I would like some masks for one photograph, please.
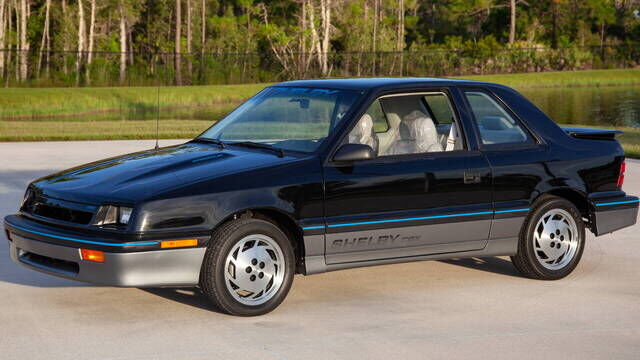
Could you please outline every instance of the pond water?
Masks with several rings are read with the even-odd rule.
[[[534,103],[555,121],[562,124],[580,124],[584,125],[640,127],[640,86],[628,87],[613,87],[606,87],[543,88],[522,90],[521,93]]]
[[[626,127],[640,127],[640,86],[630,87],[624,86],[612,87],[583,87],[561,88],[539,88],[522,90],[521,93],[535,104],[556,122],[563,124],[573,124]],[[213,105],[209,108],[200,108],[191,110],[183,109],[175,112],[169,111],[164,114],[163,118],[174,118],[209,120],[218,120],[236,107],[238,103]]]

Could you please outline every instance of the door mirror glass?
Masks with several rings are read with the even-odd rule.
[[[337,162],[351,162],[361,160],[368,160],[372,159],[376,157],[374,150],[370,146],[362,144],[344,144],[339,148],[334,157],[333,160]]]

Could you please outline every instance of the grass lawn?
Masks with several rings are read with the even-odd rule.
[[[111,139],[155,139],[155,113],[157,109],[158,89],[154,87],[118,87],[110,88],[0,88],[0,141],[88,140]],[[270,84],[249,84],[176,87],[160,87],[161,120],[160,125],[160,138],[190,138],[208,128],[219,116]],[[496,75],[464,76],[459,78],[501,83],[519,89],[557,87],[640,85],[640,69],[624,69],[620,70],[605,70]],[[622,128],[626,133],[619,138],[629,156],[640,158],[640,129]]]
[[[145,111],[150,112],[156,111],[158,102],[158,87],[118,87],[108,88],[0,88],[0,120],[6,120],[77,116],[115,112]],[[239,85],[186,86],[182,87],[169,86],[160,88],[159,96],[161,108],[207,107],[206,106],[241,102],[264,88],[268,84],[247,84]]]
[[[157,87],[115,87],[113,88],[0,88],[0,120],[28,119],[57,116],[64,117],[126,111],[153,111],[157,108],[158,92]],[[623,69],[619,70],[604,70],[493,75],[465,76],[459,78],[502,83],[519,89],[535,87],[598,86],[632,85],[640,83],[640,69]],[[160,103],[162,108],[206,107],[211,105],[236,104],[258,92],[269,84],[246,84],[242,85],[221,85],[176,87],[170,86],[160,88]]]

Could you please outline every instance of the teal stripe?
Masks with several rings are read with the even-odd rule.
[[[495,211],[494,213],[497,214],[504,213],[521,212],[525,211],[529,211],[529,208],[522,208],[522,209],[504,210]]]
[[[597,206],[603,206],[614,205],[623,204],[638,203],[640,200],[636,199],[638,200],[621,201],[617,202],[600,203],[594,204]]]
[[[324,225],[319,225],[321,226],[314,226],[304,227],[301,229],[305,230],[322,229],[324,228]]]
[[[522,208],[520,209],[505,210],[491,211],[487,211],[468,213],[456,214],[438,215],[421,217],[417,217],[398,219],[394,219],[371,221],[349,223],[339,224],[331,224],[326,227],[331,228],[353,226],[387,223],[401,222],[433,219],[446,218],[459,217],[479,215],[496,214],[529,211],[529,208]],[[305,230],[324,229],[325,227],[323,224],[318,226],[312,226],[304,227],[301,229]]]
[[[97,245],[117,247],[141,246],[148,245],[156,245],[159,243],[156,241],[121,244],[106,243],[104,242],[98,242],[86,240],[77,239],[68,237],[55,235],[32,230],[15,225],[11,224],[10,226],[14,227],[27,232],[51,238],[76,242]]]
[[[492,214],[492,211],[485,211],[481,212],[458,214],[443,215],[420,217],[397,219],[384,220],[361,222],[353,223],[335,224],[331,224],[327,226],[330,228],[361,225],[373,224],[398,222],[411,221],[432,219],[445,218],[457,217],[479,215]]]

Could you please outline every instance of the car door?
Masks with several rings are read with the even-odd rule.
[[[483,249],[487,242],[493,210],[491,203],[491,173],[487,161],[474,142],[475,138],[466,136],[465,131],[471,124],[463,124],[453,103],[451,93],[446,89],[415,93],[386,95],[374,101],[359,121],[369,116],[374,119],[375,139],[366,139],[368,144],[374,144],[380,154],[376,158],[344,164],[328,161],[324,164],[326,233],[325,240],[325,256],[327,264],[367,261]],[[421,124],[428,124],[431,133],[421,137],[433,140],[434,126],[441,146],[426,144],[435,147],[428,150],[416,147],[411,151],[405,151],[411,137],[406,135],[407,123],[416,124],[417,117]],[[352,132],[344,139],[343,143],[360,139],[362,131],[353,137],[355,129],[367,129],[367,125],[355,121]],[[447,138],[455,138],[450,132],[455,123],[458,136],[453,146],[446,146]],[[388,139],[391,135],[398,137],[395,142]],[[432,124],[421,118],[431,118]]]
[[[552,178],[545,164],[548,156],[547,146],[540,137],[536,136],[516,114],[494,92],[481,88],[461,88],[460,92],[468,108],[468,113],[475,129],[480,147],[492,169],[493,185],[494,217],[491,229],[490,240],[516,239],[529,210],[531,202],[540,190],[539,185]]]

